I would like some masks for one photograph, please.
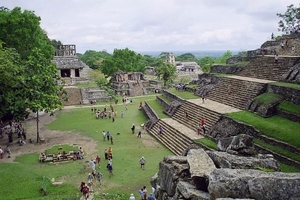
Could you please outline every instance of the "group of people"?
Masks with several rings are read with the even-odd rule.
[[[2,149],[2,147],[0,147],[0,159],[3,159],[4,155],[4,153],[7,153],[7,157],[10,158],[11,156],[11,152],[10,147],[8,144],[5,150]]]
[[[81,182],[79,189],[82,194],[84,199],[87,200],[89,197],[89,193],[92,192],[93,192],[93,186],[95,181],[97,180],[101,186],[101,181],[103,177],[103,174],[99,171],[96,170],[96,166],[97,164],[100,168],[101,162],[101,158],[98,154],[95,160],[93,159],[90,160],[90,164],[92,169],[91,173],[89,173],[87,178],[87,182]]]
[[[114,138],[111,134],[110,131],[105,132],[107,131],[102,131],[102,133],[103,141],[107,141],[106,140],[111,142],[111,143],[113,146]]]
[[[27,143],[25,143],[26,137],[26,131],[21,122],[15,122],[11,120],[8,125],[4,126],[2,122],[1,121],[0,136],[2,138],[4,137],[3,134],[7,134],[8,138],[8,142],[11,143],[13,142],[13,137],[14,133],[17,133],[18,140],[18,144],[22,146],[23,145]]]
[[[110,148],[104,150],[105,161],[106,160],[107,160],[107,164],[106,167],[109,173],[109,177],[111,177],[113,174],[113,167],[112,160],[113,158],[112,147],[108,147]]]

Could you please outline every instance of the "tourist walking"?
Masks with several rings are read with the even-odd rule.
[[[8,156],[9,159],[11,156],[11,150],[9,145],[8,144],[6,148],[6,152]]]
[[[97,172],[96,176],[98,181],[100,184],[101,186],[101,181],[103,177],[103,174],[101,172]]]
[[[100,166],[101,161],[101,157],[98,155],[97,154],[96,161],[99,166]]]
[[[104,131],[102,131],[103,139],[104,142],[106,139],[106,132]]]
[[[155,200],[152,194],[153,193],[150,193],[147,199],[148,200]]]
[[[274,60],[275,58],[275,63],[278,63],[279,56],[277,55],[279,54],[275,54]]]
[[[106,148],[104,151],[105,158],[107,161],[108,157],[108,150]]]
[[[107,141],[110,141],[110,132],[108,130],[106,133]]]
[[[109,172],[109,176],[110,178],[113,174],[113,169],[112,165],[108,164],[107,167],[107,168]]]
[[[135,200],[135,198],[133,194],[131,194],[129,200]]]
[[[140,138],[141,138],[141,133],[142,133],[140,129],[138,132],[138,133],[137,137]]]
[[[91,158],[90,163],[92,170],[95,170],[95,161],[92,159]]]
[[[133,123],[131,127],[132,134],[134,134],[135,130],[135,125]]]
[[[142,169],[145,169],[146,159],[142,156],[139,161],[140,165]]]
[[[158,131],[160,136],[161,135],[163,134],[163,127],[160,125]]]
[[[0,148],[0,157],[2,160],[4,153],[1,147]]]

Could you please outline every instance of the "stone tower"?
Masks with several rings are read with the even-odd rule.
[[[175,66],[175,57],[172,52],[168,53],[167,53],[165,58],[165,62],[170,63]]]

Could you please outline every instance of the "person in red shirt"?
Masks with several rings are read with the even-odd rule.
[[[99,164],[100,166],[101,161],[101,157],[98,155],[97,154],[96,160],[97,164]]]
[[[203,118],[201,118],[200,123],[202,127],[205,123],[205,119]]]

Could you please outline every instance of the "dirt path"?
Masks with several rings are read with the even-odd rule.
[[[36,139],[36,117],[31,117],[25,121],[23,124],[26,130],[27,134],[27,139],[25,145],[21,146],[17,143],[18,139],[16,134],[14,134],[14,139],[12,143],[8,143],[9,142],[6,134],[0,141],[0,145],[4,151],[5,147],[9,144],[11,148],[11,158],[7,158],[7,154],[5,154],[4,158],[0,159],[0,163],[12,163],[16,157],[26,154],[35,152],[39,153],[43,152],[48,149],[55,145],[63,144],[76,145],[81,146],[88,155],[96,155],[96,149],[97,143],[89,137],[83,136],[77,133],[72,133],[69,131],[65,131],[49,130],[44,126],[50,123],[57,118],[54,116],[49,116],[49,114],[45,114],[39,117],[40,135],[45,137],[45,143],[39,144],[34,143],[30,143],[30,139],[32,138]]]

